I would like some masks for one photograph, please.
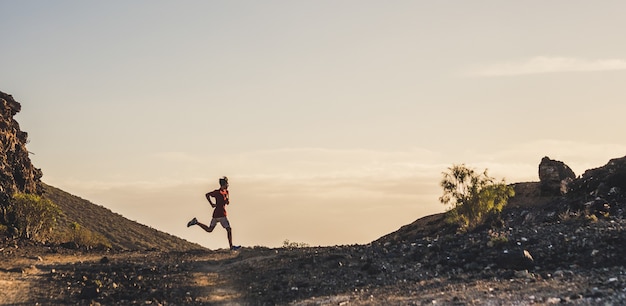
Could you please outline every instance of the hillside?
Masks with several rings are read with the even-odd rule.
[[[445,213],[440,213],[422,217],[411,223],[403,226],[396,231],[383,236],[376,241],[381,242],[387,242],[392,241],[396,242],[409,241],[418,237],[434,236],[450,234],[454,234],[456,229],[452,226],[445,224],[444,217]],[[516,183],[512,184],[515,191],[515,196],[509,200],[507,207],[504,212],[504,214],[515,209],[528,209],[537,210],[560,198],[552,195],[546,196],[542,196],[540,190],[540,182],[527,182],[523,183]]]
[[[204,248],[198,245],[148,227],[129,220],[103,207],[67,193],[57,188],[44,184],[41,180],[43,172],[31,163],[29,152],[26,146],[28,142],[28,134],[20,129],[20,124],[13,118],[21,109],[21,104],[8,94],[0,92],[0,225],[6,225],[14,221],[14,217],[6,210],[8,206],[10,197],[15,193],[22,193],[42,195],[60,207],[63,213],[57,231],[66,229],[70,223],[74,222],[94,233],[104,236],[111,244],[113,248],[124,250],[137,250],[150,249],[183,251]],[[6,227],[0,226],[0,236],[12,237],[15,233],[12,226]]]
[[[114,248],[120,249],[131,250],[155,249],[166,251],[172,250],[181,251],[204,249],[200,245],[193,243],[124,218],[122,215],[117,214],[106,208],[92,203],[86,200],[63,191],[57,188],[42,183],[45,197],[50,199],[61,208],[65,216],[62,221],[66,223],[72,222],[76,222],[94,232],[102,235],[107,238]]]

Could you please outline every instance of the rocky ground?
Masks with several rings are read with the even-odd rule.
[[[614,217],[593,218],[566,211],[552,214],[549,208],[536,212],[520,208],[508,211],[504,226],[497,230],[485,229],[466,234],[447,234],[421,237],[408,241],[397,241],[390,236],[367,245],[294,248],[244,248],[235,252],[224,250],[210,251],[167,252],[157,251],[127,252],[72,250],[23,242],[4,241],[0,249],[0,305],[114,305],[180,305],[184,304],[207,305],[282,305],[286,304],[299,305],[418,305],[429,304],[452,305],[528,305],[533,304],[626,305],[626,273],[623,256],[626,246],[625,219]],[[526,222],[534,226],[521,226]]]

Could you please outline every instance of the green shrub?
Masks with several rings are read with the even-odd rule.
[[[6,211],[8,222],[7,227],[17,229],[16,236],[23,238],[39,241],[45,241],[50,235],[62,213],[58,206],[51,201],[34,194],[15,193],[9,203]]]
[[[514,195],[514,191],[513,187],[506,185],[504,181],[496,183],[494,178],[488,176],[486,169],[483,173],[478,173],[462,164],[448,168],[449,172],[443,172],[444,176],[440,184],[443,187],[444,193],[440,200],[444,205],[451,205],[451,209],[446,213],[446,222],[458,224],[461,231],[470,230],[482,224],[488,218],[499,214],[508,202],[508,199]]]

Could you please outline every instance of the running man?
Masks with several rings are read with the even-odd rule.
[[[228,179],[226,176],[219,179],[220,188],[210,192],[205,195],[211,206],[214,208],[211,221],[209,226],[198,221],[195,217],[187,223],[187,227],[194,225],[198,225],[207,232],[211,233],[219,222],[225,230],[226,228],[229,245],[231,250],[236,250],[240,248],[240,246],[234,246],[232,242],[232,232],[225,207],[225,206],[229,204]],[[215,203],[213,202],[211,198],[215,198]]]

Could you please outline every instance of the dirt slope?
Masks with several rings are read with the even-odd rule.
[[[62,222],[77,222],[82,226],[94,232],[105,236],[111,243],[114,248],[129,250],[134,250],[155,249],[168,251],[173,250],[181,251],[205,249],[199,245],[157,230],[127,219],[102,206],[96,205],[86,200],[63,191],[57,188],[44,184],[44,195],[60,207],[66,216]]]

